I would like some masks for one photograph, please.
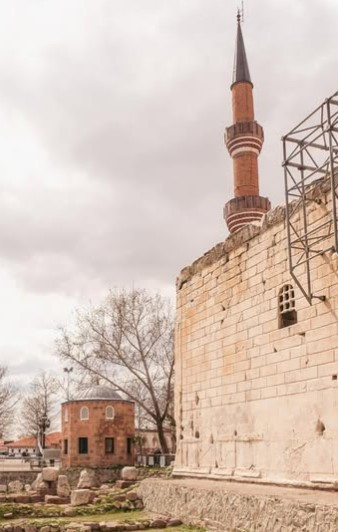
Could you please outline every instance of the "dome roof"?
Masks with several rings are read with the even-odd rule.
[[[123,400],[121,396],[117,392],[111,388],[107,386],[101,385],[92,385],[78,392],[74,396],[72,399],[73,401],[90,400]]]

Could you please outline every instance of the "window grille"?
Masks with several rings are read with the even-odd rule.
[[[284,328],[297,323],[297,315],[295,307],[295,295],[293,286],[290,284],[285,284],[281,289],[279,293],[279,328]]]

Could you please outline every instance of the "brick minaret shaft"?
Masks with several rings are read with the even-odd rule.
[[[224,208],[224,217],[230,232],[232,233],[240,229],[247,224],[255,221],[259,221],[262,217],[271,207],[269,199],[259,196],[258,158],[264,141],[263,128],[255,121],[254,114],[253,89],[245,49],[241,26],[241,18],[238,14],[237,40],[234,67],[233,82],[231,86],[233,114],[233,125],[225,130],[225,143],[230,155],[233,159],[234,179],[234,198],[227,202]]]

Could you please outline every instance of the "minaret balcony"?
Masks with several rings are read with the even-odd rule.
[[[253,152],[259,155],[264,141],[264,132],[262,127],[255,121],[250,121],[246,122],[239,122],[226,129],[225,136],[225,143],[229,152],[232,157],[244,152]]]

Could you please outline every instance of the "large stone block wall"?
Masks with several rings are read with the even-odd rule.
[[[181,272],[177,285],[176,370],[175,386],[178,447],[174,471],[176,475],[198,475],[220,477],[251,477],[274,481],[292,480],[320,482],[331,482],[338,478],[338,292],[337,255],[331,252],[315,258],[311,263],[313,293],[317,296],[325,296],[327,300],[314,299],[311,306],[291,279],[289,272],[284,208],[279,207],[265,215],[260,226],[248,226],[234,234]],[[331,203],[327,182],[315,186],[309,194],[310,230],[328,219]],[[294,286],[298,323],[279,329],[278,298],[281,287],[290,283]],[[293,224],[301,227],[300,208],[294,205]],[[300,273],[301,283],[306,283],[305,267]]]
[[[183,522],[206,526],[208,531],[214,530],[221,532],[254,532],[258,531],[271,532],[294,532],[298,531],[315,532],[332,532],[337,530],[338,518],[338,508],[335,493],[277,488],[232,483],[186,479],[182,480],[159,480],[147,479],[141,483],[139,490],[146,510],[180,518]]]

